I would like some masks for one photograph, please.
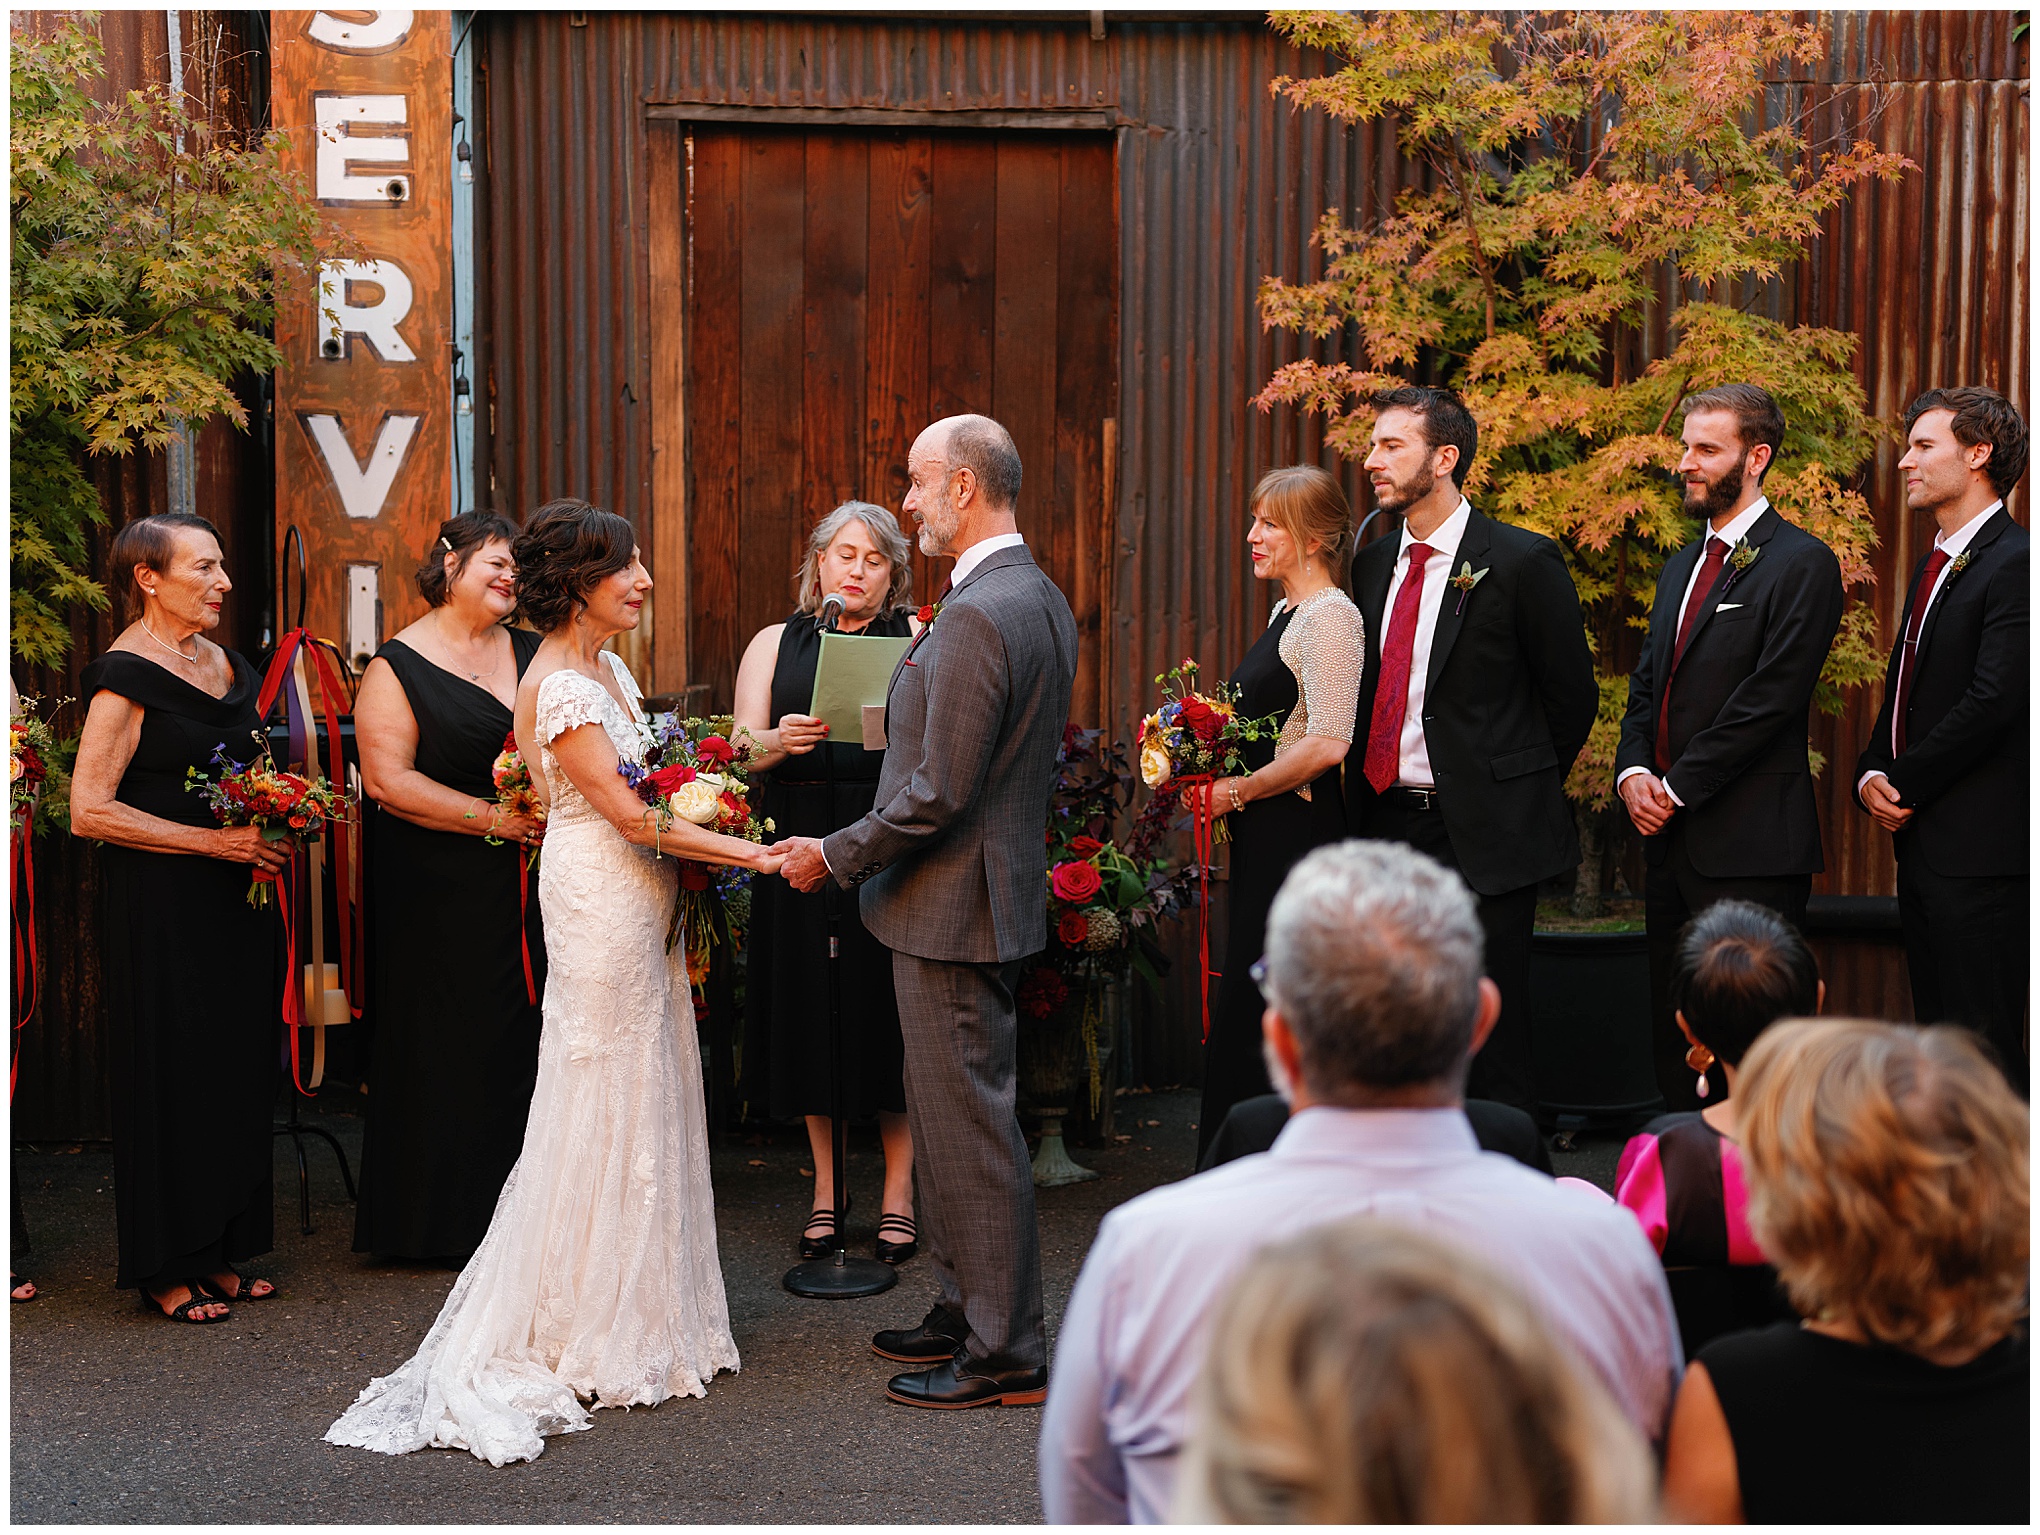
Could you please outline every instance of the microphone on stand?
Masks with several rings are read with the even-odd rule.
[[[845,608],[845,602],[840,594],[832,593],[824,598],[816,620],[818,630],[822,632],[836,632]]]

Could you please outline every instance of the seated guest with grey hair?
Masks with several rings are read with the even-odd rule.
[[[1669,1294],[1656,1256],[1627,1212],[1479,1148],[1462,1108],[1466,1069],[1499,1015],[1499,991],[1481,972],[1482,934],[1471,893],[1435,862],[1398,843],[1346,842],[1312,851],[1287,877],[1270,910],[1263,1035],[1272,1076],[1290,1092],[1295,1111],[1271,1150],[1143,1195],[1106,1216],[1063,1318],[1040,1455],[1044,1509],[1050,1522],[1153,1523],[1167,1518],[1214,1306],[1259,1247],[1346,1217],[1370,1215],[1456,1242],[1522,1284],[1526,1298],[1649,1441],[1660,1439],[1682,1360]]]
[[[758,813],[774,823],[778,835],[825,837],[869,813],[885,753],[853,743],[829,743],[824,722],[810,714],[827,598],[841,598],[840,633],[907,638],[918,627],[911,615],[912,571],[908,542],[892,513],[876,504],[850,500],[830,511],[814,528],[796,576],[797,608],[786,620],[758,631],[745,652],[735,684],[735,722],[765,749],[752,763],[762,773]],[[802,894],[778,879],[754,882],[747,976],[743,1095],[779,1119],[804,1118],[814,1160],[813,1206],[799,1239],[802,1258],[823,1258],[835,1245],[830,1062],[826,982],[827,924],[821,893]],[[863,926],[855,899],[843,903],[841,963],[846,1118],[878,1120],[887,1169],[875,1240],[876,1257],[897,1264],[916,1255],[911,1139],[905,1113],[902,1039],[890,954]]]

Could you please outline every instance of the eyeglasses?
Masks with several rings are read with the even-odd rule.
[[[1265,955],[1253,962],[1249,969],[1248,974],[1265,1001],[1269,999],[1267,979],[1268,975],[1268,961]]]

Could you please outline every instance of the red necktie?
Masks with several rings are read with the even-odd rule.
[[[1951,557],[1938,546],[1929,554],[1912,597],[1912,608],[1902,642],[1893,711],[1892,738],[1894,759],[1903,754],[1906,744],[1910,686],[1915,668],[1918,643],[1935,584]]]
[[[1406,711],[1415,635],[1424,582],[1424,567],[1435,550],[1419,541],[1408,546],[1409,566],[1394,603],[1382,649],[1381,670],[1371,716],[1364,768],[1365,778],[1376,793],[1383,793],[1396,782],[1399,765],[1401,731]]]
[[[1661,777],[1671,767],[1669,709],[1672,679],[1698,618],[1721,573],[1729,548],[1725,541],[1709,534],[1702,561],[1681,615],[1673,656],[1659,700],[1656,734],[1656,755]]]

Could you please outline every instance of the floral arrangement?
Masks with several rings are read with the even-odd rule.
[[[1274,715],[1249,720],[1238,713],[1239,688],[1221,682],[1214,693],[1197,690],[1197,663],[1187,657],[1180,665],[1154,679],[1163,690],[1163,703],[1142,721],[1138,743],[1141,778],[1150,789],[1177,799],[1185,789],[1239,772],[1243,765],[1240,749],[1244,744],[1274,737],[1279,727]],[[1225,822],[1218,820],[1215,834],[1218,841],[1228,840]]]
[[[676,819],[760,844],[775,828],[771,820],[757,818],[750,803],[749,765],[758,752],[748,733],[737,731],[730,715],[705,719],[668,714],[656,716],[646,765],[620,760],[618,771],[665,825]],[[739,943],[749,915],[751,870],[682,859],[674,917],[667,936],[667,952],[685,935],[689,984],[699,986],[705,981],[715,947]]]
[[[1180,916],[1192,898],[1197,876],[1195,864],[1173,864],[1159,849],[1174,820],[1174,797],[1154,795],[1122,835],[1117,830],[1134,797],[1133,774],[1124,743],[1104,741],[1102,732],[1070,726],[1065,730],[1046,832],[1049,855],[1045,893],[1050,934],[1049,946],[1025,970],[1015,996],[1021,1014],[1044,1025],[1064,1014],[1074,1000],[1081,1008],[1078,1024],[1090,1070],[1093,1111],[1102,1091],[1096,1046],[1106,980],[1137,974],[1157,988],[1167,962],[1152,937],[1159,923]]]
[[[514,730],[507,733],[501,750],[492,765],[491,776],[496,793],[493,805],[504,817],[521,816],[541,822],[546,818],[546,810],[537,793],[530,769],[516,746]],[[526,869],[534,867],[541,851],[534,845],[526,856]],[[484,840],[491,845],[503,845],[504,839],[489,834]],[[465,819],[474,819],[477,812],[470,809]]]
[[[212,760],[220,772],[210,778],[195,767],[187,769],[186,792],[202,792],[218,823],[226,827],[255,826],[266,842],[281,842],[331,822],[351,819],[352,797],[317,774],[309,776],[277,769],[264,736],[251,731],[258,753],[245,764],[227,757],[224,746],[215,749]],[[268,907],[275,874],[258,871],[246,895],[250,906]]]
[[[61,747],[48,723],[35,712],[39,707],[39,699],[25,698],[20,701],[21,716],[13,720],[10,727],[10,825],[22,827],[33,813],[37,797],[53,774],[60,773],[59,756]]]

